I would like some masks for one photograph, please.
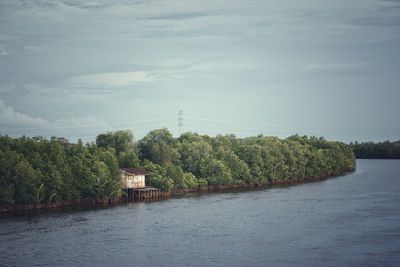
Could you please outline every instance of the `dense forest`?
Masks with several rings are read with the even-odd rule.
[[[393,142],[388,141],[376,143],[370,142],[359,143],[357,142],[350,144],[354,151],[356,158],[365,159],[400,159],[400,140]]]
[[[351,147],[343,143],[326,141],[322,138],[295,135],[283,140],[275,137],[260,136],[244,138],[237,138],[233,135],[219,135],[215,137],[193,133],[185,133],[175,139],[167,129],[158,129],[150,132],[143,138],[135,142],[132,131],[117,131],[98,135],[95,143],[83,144],[81,140],[76,143],[70,143],[66,139],[53,137],[49,140],[42,137],[32,137],[13,138],[6,136],[0,136],[0,205],[36,203],[53,203],[90,198],[101,199],[120,196],[121,192],[119,168],[126,167],[143,167],[152,174],[148,178],[152,185],[167,191],[172,191],[218,185],[251,184],[264,184],[283,179],[300,179],[308,177],[323,177],[355,169],[355,158]]]

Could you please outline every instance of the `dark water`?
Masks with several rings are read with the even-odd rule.
[[[400,265],[400,160],[359,160],[357,171],[353,174],[316,183],[254,191],[211,194],[170,199],[158,202],[129,204],[103,209],[37,214],[0,219],[0,266],[41,266],[46,265],[67,266],[257,266],[291,266]]]

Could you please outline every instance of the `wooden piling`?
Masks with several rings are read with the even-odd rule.
[[[126,189],[125,196],[126,196],[128,200],[139,200],[152,199],[162,197],[162,193],[160,189],[151,187],[147,187],[143,188],[140,188]]]

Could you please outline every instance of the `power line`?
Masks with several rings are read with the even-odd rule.
[[[196,121],[200,121],[212,123],[219,123],[239,125],[246,128],[248,127],[244,125],[261,126],[279,128],[287,128],[326,129],[369,129],[372,127],[348,126],[317,126],[315,125],[275,124],[259,122],[248,122],[234,121],[218,119],[203,117],[189,116],[185,116],[185,119]],[[101,127],[105,127],[115,125],[124,125],[139,124],[147,122],[158,122],[167,120],[173,118],[163,118],[142,120],[138,120],[110,122],[105,122],[105,124],[76,125],[62,126],[54,126],[48,125],[40,127],[28,128],[0,128],[0,131],[23,131],[46,130],[69,129],[82,128]],[[178,113],[178,126],[179,134],[183,133],[182,132],[183,124],[184,119],[183,118],[184,113],[181,109]],[[379,128],[395,128],[400,127],[400,125],[391,125],[389,126],[383,126]]]
[[[259,122],[249,122],[233,121],[217,119],[201,117],[191,116],[186,116],[187,119],[191,119],[192,120],[209,122],[218,123],[234,124],[239,125],[249,124],[254,125],[279,128],[300,128],[311,129],[309,128],[316,129],[371,129],[371,127],[363,126],[327,126],[307,125],[285,124],[275,124]],[[381,128],[395,128],[400,127],[400,125],[389,125],[380,127]]]
[[[18,131],[22,134],[29,135],[42,134],[45,130],[47,135],[65,135],[69,138],[95,137],[97,134],[82,136],[76,136],[79,133],[89,133],[94,132],[98,133],[108,131],[123,130],[130,126],[133,128],[134,134],[146,133],[146,128],[152,129],[161,127],[174,128],[178,125],[178,132],[180,136],[183,130],[184,114],[182,110],[178,111],[178,120],[176,123],[176,116],[174,121],[166,121],[167,118],[111,122],[106,125],[102,124],[80,125],[63,126],[55,127],[18,128],[14,129],[0,128],[4,134],[18,135]],[[227,132],[232,132],[236,134],[253,135],[258,133],[277,134],[290,134],[289,131],[294,132],[299,131],[316,131],[334,129],[338,129],[342,131],[349,131],[357,129],[369,129],[366,127],[329,127],[305,125],[270,124],[266,123],[233,121],[193,116],[185,116],[186,123],[188,131],[196,129],[195,132],[214,132],[218,133]],[[127,127],[120,126],[118,127],[109,127],[112,125],[127,125]],[[200,127],[207,130],[199,130]],[[96,129],[90,127],[100,127]],[[135,129],[144,129],[138,131]],[[67,134],[70,133],[75,136]]]
[[[111,122],[111,123],[106,122],[105,124],[101,124],[81,125],[59,126],[53,126],[55,127],[49,126],[38,127],[30,128],[10,128],[12,129],[6,128],[0,128],[0,130],[5,131],[20,131],[18,130],[24,131],[29,130],[33,130],[60,129],[81,128],[99,127],[103,127],[107,125],[112,125],[131,124],[149,122],[162,121],[168,119],[172,119],[170,118],[164,118],[162,119],[150,119],[146,120],[128,121]]]
[[[131,128],[135,133],[137,129],[142,129],[158,127],[164,125],[175,126],[177,122],[173,121],[167,121],[169,122],[165,122],[156,124],[149,124],[137,126],[115,127],[107,127],[103,125],[103,127],[93,128],[89,129],[81,128],[61,128],[63,129],[57,128],[42,128],[33,130],[31,129],[21,129],[17,131],[13,130],[5,130],[5,132],[13,133],[24,132],[35,133],[39,133],[45,131],[49,131],[65,133],[82,133],[99,132],[112,131],[123,130]]]

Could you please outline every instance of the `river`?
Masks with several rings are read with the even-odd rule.
[[[31,213],[0,218],[0,266],[232,266],[330,266],[363,265],[395,266],[400,264],[400,160],[357,160],[357,171],[351,174],[319,182],[286,187],[247,191],[236,191],[186,196],[148,203],[131,203],[105,208],[56,212]]]

